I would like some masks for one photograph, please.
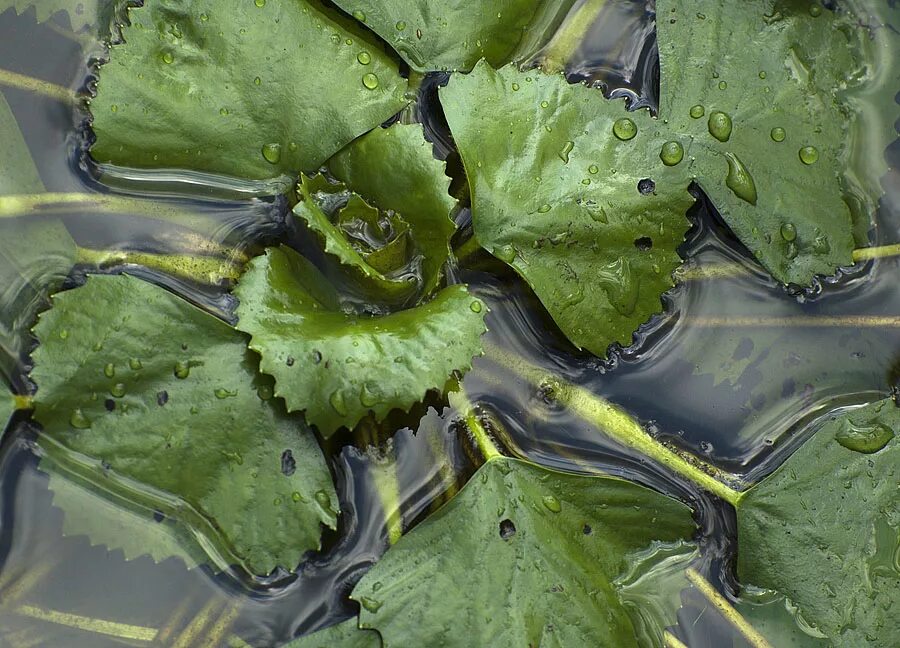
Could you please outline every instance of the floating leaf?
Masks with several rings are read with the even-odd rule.
[[[148,0],[144,7],[129,10],[131,25],[123,29],[125,43],[111,47],[110,62],[101,68],[96,98],[92,102],[93,126],[98,138],[91,152],[97,161],[132,167],[192,169],[251,179],[263,179],[317,169],[325,160],[357,136],[373,128],[405,106],[407,84],[394,63],[370,37],[316,3],[305,0],[276,2]]]
[[[635,629],[612,581],[626,570],[630,556],[657,541],[672,542],[691,537],[694,527],[688,507],[643,487],[615,478],[596,478],[559,473],[515,459],[494,456],[451,501],[393,546],[354,589],[352,597],[361,603],[360,626],[378,630],[386,647],[420,645],[465,646],[594,645],[600,637],[606,645],[636,646]],[[459,583],[459,574],[466,574],[464,587]]]
[[[27,330],[49,291],[56,289],[71,269],[75,258],[75,244],[64,225],[56,219],[0,219],[0,371],[8,375],[12,374],[20,356],[29,347],[30,339]],[[45,189],[12,111],[2,94],[0,94],[0,146],[4,152],[0,159],[0,195],[43,193]]]
[[[541,3],[534,0],[496,0],[488,5],[476,0],[449,0],[439,3],[423,0],[337,0],[336,4],[370,28],[392,46],[414,70],[422,72],[438,70],[469,70],[483,57],[495,66],[508,62],[521,41],[533,17],[539,10]]]
[[[253,573],[266,574],[278,566],[293,570],[306,550],[318,548],[322,524],[335,528],[337,501],[328,470],[312,433],[296,418],[284,414],[281,402],[272,399],[272,380],[255,373],[255,357],[246,348],[243,336],[227,325],[164,290],[128,276],[94,276],[83,287],[54,296],[54,307],[42,315],[35,330],[41,344],[34,353],[35,368],[31,375],[38,387],[35,416],[45,429],[40,442],[56,461],[89,480],[178,519],[188,515],[187,523],[217,530],[222,536],[216,548],[240,561]]]
[[[328,167],[333,175],[380,209],[396,212],[409,224],[416,252],[422,255],[423,293],[430,294],[440,282],[442,269],[450,254],[449,241],[456,228],[450,216],[458,203],[448,193],[450,181],[445,172],[447,164],[434,158],[432,146],[424,137],[422,126],[418,124],[406,125],[397,124],[385,129],[376,129],[351,143],[328,162]]]
[[[306,636],[300,638],[288,644],[283,648],[381,648],[382,642],[377,632],[370,630],[362,630],[358,628],[357,619],[353,618]]]
[[[252,336],[250,347],[261,355],[260,370],[275,377],[277,395],[285,399],[289,411],[305,410],[307,419],[327,437],[342,426],[351,428],[370,411],[380,420],[394,408],[407,409],[422,399],[428,389],[441,389],[454,371],[467,372],[472,358],[480,353],[486,308],[460,284],[443,289],[431,301],[411,309],[380,317],[352,316],[342,311],[335,290],[306,259],[288,248],[270,248],[264,256],[255,258],[234,292],[240,300],[238,328]]]
[[[82,30],[86,27],[101,26],[105,32],[112,19],[116,2],[111,0],[0,0],[0,13],[10,8],[14,8],[17,14],[22,14],[33,7],[36,12],[36,19],[39,24],[45,22],[57,14],[64,12],[69,18],[73,31],[77,32]]]
[[[747,492],[738,505],[738,574],[742,581],[783,593],[796,604],[803,619],[839,646],[885,646],[900,634],[900,565],[897,560],[900,537],[900,500],[897,491],[900,450],[900,410],[890,398],[834,417],[770,476]]]
[[[742,593],[742,600],[738,601],[735,607],[742,616],[774,646],[781,648],[824,648],[830,645],[826,638],[814,629],[804,625],[802,618],[798,619],[796,609],[785,597],[773,597],[774,600],[763,602],[750,601],[746,600],[746,596]]]
[[[575,344],[601,356],[613,341],[629,345],[633,331],[661,308],[660,295],[673,285],[672,273],[681,261],[675,251],[690,226],[684,214],[694,201],[686,190],[689,182],[682,168],[664,166],[657,155],[667,137],[647,112],[626,114],[620,104],[606,101],[596,90],[567,84],[563,76],[520,72],[510,67],[495,71],[481,62],[469,76],[453,78],[440,94],[453,134],[462,155],[471,188],[475,234],[481,245],[517,270],[533,288],[560,328]],[[617,122],[622,128],[635,127],[642,137],[641,145],[620,140],[611,133]]]

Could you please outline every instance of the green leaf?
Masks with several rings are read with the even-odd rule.
[[[866,61],[855,48],[864,33],[854,16],[825,10],[810,11],[810,3],[754,0],[736,5],[719,0],[681,1],[669,0],[658,7],[659,14],[670,18],[658,22],[661,87],[659,117],[668,120],[672,139],[680,140],[696,160],[691,171],[732,230],[774,277],[783,283],[809,284],[815,274],[832,274],[839,266],[850,265],[853,243],[850,215],[843,193],[847,151],[853,146],[849,127],[854,118],[841,96],[845,89],[859,84]],[[729,156],[740,161],[754,181],[757,198],[754,205],[729,186]],[[708,122],[715,110],[729,115],[734,127],[729,141],[721,143],[709,133]],[[818,161],[809,165],[801,161],[800,149],[809,146],[816,148]],[[692,120],[690,110],[693,105],[704,105],[706,116]],[[781,127],[786,136],[782,142],[773,141],[772,130]]]
[[[359,629],[357,619],[353,618],[306,636],[300,638],[288,644],[283,648],[381,648],[382,644],[380,637],[376,631]]]
[[[328,168],[333,175],[380,209],[396,212],[409,224],[415,249],[422,257],[423,293],[428,295],[439,285],[442,269],[450,254],[449,240],[456,230],[451,214],[457,206],[457,201],[449,196],[450,179],[446,174],[446,163],[434,158],[432,144],[425,139],[422,126],[418,124],[404,125],[396,124],[386,129],[378,128],[356,140],[328,161]]]
[[[535,0],[495,0],[486,6],[481,0],[448,0],[438,3],[427,0],[336,0],[336,4],[370,28],[392,46],[414,70],[422,72],[440,70],[469,70],[483,57],[495,66],[508,62],[522,39],[531,21],[541,4]]]
[[[839,646],[885,646],[900,634],[900,570],[897,563],[900,522],[900,500],[897,496],[897,468],[900,457],[900,441],[895,437],[900,428],[900,409],[890,398],[831,418],[821,429],[770,476],[747,492],[738,506],[738,573],[741,581],[781,592],[797,605],[801,617]]]
[[[45,22],[60,12],[65,12],[71,23],[72,31],[77,32],[82,30],[86,27],[107,26],[111,21],[115,7],[115,0],[0,0],[0,14],[10,8],[14,8],[17,14],[22,14],[34,6],[36,13],[36,19],[39,24]]]
[[[19,357],[30,345],[28,330],[39,308],[44,304],[48,292],[57,289],[72,267],[76,255],[75,244],[64,225],[56,219],[33,218],[29,219],[0,219],[0,372],[12,374]],[[35,193],[44,193],[45,189],[12,111],[4,97],[0,93],[0,147],[4,152],[0,159],[0,196]]]
[[[361,603],[360,625],[378,630],[386,646],[588,646],[602,638],[606,646],[637,646],[634,626],[612,581],[626,570],[630,556],[656,542],[672,542],[689,538],[695,529],[687,506],[635,484],[614,478],[597,478],[559,473],[518,460],[498,456],[488,461],[452,500],[394,545],[353,590],[352,598]]]
[[[441,92],[441,100],[466,168],[471,190],[475,234],[480,244],[511,266],[529,283],[564,333],[574,344],[602,356],[613,341],[629,346],[633,331],[661,308],[660,295],[673,286],[672,273],[681,261],[676,251],[690,225],[684,214],[694,201],[687,190],[686,164],[666,168],[657,155],[666,138],[662,123],[652,119],[646,111],[629,114],[642,137],[641,145],[617,140],[611,133],[615,121],[626,114],[619,103],[606,101],[597,90],[567,84],[564,76],[522,73],[510,67],[496,71],[481,62],[469,76],[455,77]],[[644,195],[637,189],[640,179],[653,178],[656,191]]]
[[[272,380],[256,373],[255,357],[246,349],[244,337],[217,319],[161,289],[128,276],[94,276],[83,287],[54,296],[52,309],[43,314],[34,330],[41,344],[34,353],[35,368],[30,376],[38,386],[34,415],[45,429],[39,443],[59,463],[82,478],[215,535],[206,539],[255,574],[268,574],[277,566],[293,570],[306,550],[318,548],[322,524],[335,528],[337,501],[329,473],[313,434],[296,418],[284,414],[281,402],[272,399]],[[159,555],[154,546],[146,546],[147,553]]]
[[[828,641],[815,630],[805,625],[802,618],[798,618],[796,608],[782,596],[766,602],[748,601],[746,593],[742,593],[742,598],[735,605],[736,610],[758,631],[774,646],[781,648],[824,648],[829,645]]]
[[[421,400],[429,389],[441,389],[453,372],[467,372],[472,358],[481,352],[481,336],[485,330],[483,319],[486,308],[460,284],[441,290],[433,300],[411,309],[379,317],[355,316],[345,313],[333,288],[307,260],[287,247],[268,249],[266,255],[255,258],[234,293],[240,298],[238,328],[251,335],[250,348],[261,354],[260,370],[275,377],[277,395],[284,398],[289,411],[305,410],[307,420],[327,437],[342,426],[351,428],[370,411],[379,421],[395,408],[406,410]]]
[[[393,62],[372,39],[310,0],[258,3],[233,0],[186,2],[179,0],[149,0],[144,7],[129,10],[131,25],[123,29],[125,43],[111,47],[110,62],[101,68],[96,98],[92,102],[93,126],[98,139],[91,152],[97,161],[142,168],[179,168],[223,174],[248,179],[263,179],[317,169],[325,160],[357,136],[373,128],[405,106],[407,85]]]

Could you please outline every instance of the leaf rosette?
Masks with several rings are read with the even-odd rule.
[[[261,369],[276,379],[276,394],[284,399],[290,411],[304,411],[308,420],[327,436],[342,427],[352,428],[369,414],[381,421],[392,409],[406,410],[423,399],[427,390],[441,390],[453,373],[466,371],[479,350],[486,308],[461,285],[439,289],[444,265],[450,256],[449,240],[456,228],[450,216],[457,203],[448,195],[449,181],[443,163],[435,159],[420,125],[396,125],[374,130],[350,144],[327,163],[327,175],[301,176],[294,215],[316,238],[327,257],[325,272],[288,247],[275,248],[253,262],[235,292],[240,299],[238,328],[253,336],[250,346],[261,355]],[[328,276],[357,284],[361,299],[340,291]]]

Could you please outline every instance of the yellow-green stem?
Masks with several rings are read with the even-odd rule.
[[[119,251],[108,251],[77,247],[76,263],[96,267],[101,269],[129,264],[138,265],[161,271],[173,276],[214,285],[227,281],[236,281],[241,273],[241,264],[215,257],[199,255],[156,254],[123,250]]]
[[[668,631],[665,631],[664,636],[665,648],[689,648],[687,645]]]
[[[45,81],[0,68],[0,85],[9,86],[29,91],[46,96],[64,103],[74,103],[76,96],[74,92],[67,88]]]
[[[97,634],[115,637],[120,639],[147,642],[152,642],[155,638],[158,631],[154,628],[131,625],[51,610],[47,610],[31,605],[23,605],[15,609],[15,613],[22,616]]]
[[[479,450],[486,462],[503,455],[490,437],[489,433],[484,428],[475,412],[474,407],[464,389],[460,386],[460,391],[450,394],[450,404],[460,412],[464,416],[467,426],[473,437]]]
[[[874,259],[900,255],[900,244],[862,248],[857,249],[853,251],[852,256],[854,262],[864,261]]]
[[[33,397],[26,395],[14,395],[14,405],[16,410],[33,410]]]
[[[521,376],[536,386],[550,386],[554,397],[572,413],[584,419],[618,442],[661,464],[705,490],[736,506],[741,498],[741,493],[727,485],[724,481],[737,482],[735,477],[686,453],[682,453],[667,446],[649,435],[637,421],[621,408],[579,386],[569,382],[498,347],[486,344],[485,349],[487,357]]]
[[[687,578],[716,609],[744,638],[753,648],[774,648],[731,604],[728,600],[717,591],[699,572],[689,567],[686,571]]]
[[[584,39],[588,31],[597,19],[600,13],[606,5],[606,0],[583,0],[582,4],[566,18],[561,27],[544,50],[541,57],[541,65],[544,71],[551,73],[561,72],[572,58]]]

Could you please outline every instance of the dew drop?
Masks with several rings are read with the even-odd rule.
[[[237,390],[230,390],[221,387],[214,390],[214,394],[217,399],[224,400],[224,399],[236,397],[238,394]]]
[[[817,17],[821,15],[822,11],[822,7],[818,4],[812,4],[809,8],[809,15],[813,17]]]
[[[637,126],[632,119],[624,117],[615,121],[613,128],[613,133],[618,140],[627,141],[633,139],[637,133]]]
[[[597,174],[599,171],[599,167],[596,165],[590,165],[588,168],[588,172],[593,175],[593,174]]]
[[[675,166],[683,160],[684,154],[683,146],[678,141],[668,141],[662,147],[659,156],[664,165],[669,166]]]
[[[378,77],[373,73],[366,73],[362,78],[362,82],[364,86],[368,89],[373,90],[377,88],[379,84]]]
[[[493,248],[493,255],[500,260],[506,263],[512,263],[517,254],[516,249],[511,245],[507,244]]]
[[[270,400],[273,396],[273,390],[270,386],[266,385],[262,385],[257,388],[257,395],[261,400],[266,401]]]
[[[538,208],[537,212],[541,214],[543,214],[547,213],[551,211],[552,207],[549,203],[545,203]]]
[[[474,313],[481,313],[483,309],[482,303],[478,300],[475,300],[470,303],[470,310]]]
[[[547,495],[542,498],[542,502],[545,507],[550,511],[554,513],[559,513],[561,510],[561,504],[555,496],[551,495]]]
[[[756,205],[758,196],[753,177],[737,156],[729,152],[724,153],[728,163],[728,173],[726,177],[726,186],[738,197],[752,205]]]
[[[110,106],[111,112],[115,113],[118,112],[118,105],[114,104]]]
[[[805,146],[800,149],[799,154],[800,160],[806,165],[811,165],[816,163],[819,158],[819,153],[816,147],[812,146]]]
[[[110,394],[115,397],[119,398],[123,397],[126,393],[126,386],[122,383],[115,383],[110,389]]]
[[[162,61],[166,64],[172,64],[174,61],[174,55],[170,52],[165,52],[162,56]]]
[[[779,143],[784,141],[786,137],[786,132],[784,128],[780,127],[776,127],[771,130],[770,136],[773,141]]]
[[[69,333],[66,329],[62,329],[59,333],[59,337],[61,340],[65,340],[69,338]]]
[[[365,407],[372,407],[380,402],[380,394],[376,385],[367,382],[362,385],[360,396],[360,402]]]
[[[261,84],[261,78],[257,76],[257,77],[254,78],[254,83],[256,86],[260,86]]]
[[[562,149],[558,154],[560,158],[564,163],[568,164],[570,155],[574,148],[574,141],[566,141]]]
[[[780,231],[781,236],[784,240],[789,242],[794,241],[797,237],[797,231],[795,226],[791,223],[786,223],[781,226]]]
[[[894,438],[895,434],[889,427],[880,422],[876,421],[861,424],[845,419],[841,428],[837,433],[835,437],[839,444],[850,450],[865,454],[870,454],[880,451]]]
[[[303,498],[300,492],[296,491],[294,491],[291,496],[292,501],[296,503],[302,502]]]
[[[520,89],[520,85],[517,83],[513,83],[512,86],[511,85],[513,91],[517,91]]]
[[[87,429],[91,427],[91,421],[83,412],[80,408],[76,408],[72,413],[69,420],[71,427],[78,429]]]
[[[719,111],[715,111],[710,114],[708,122],[708,129],[710,134],[715,138],[721,142],[727,142],[730,138],[733,127],[731,118],[726,113]]]
[[[107,363],[104,367],[103,371],[104,375],[108,378],[113,378],[116,372],[114,363]]]
[[[255,4],[258,8],[262,8],[266,6],[266,0],[255,0]]]
[[[368,597],[361,597],[359,600],[360,604],[363,608],[369,612],[374,614],[378,612],[382,605],[382,602]]]
[[[366,22],[366,14],[360,10],[357,10],[352,12],[352,17],[357,20],[361,22]]]
[[[703,105],[698,104],[691,107],[689,113],[691,118],[696,119],[702,118],[705,114],[705,109]]]
[[[330,395],[329,402],[336,413],[342,416],[346,416],[348,412],[344,398],[343,392],[340,390],[336,390]]]
[[[718,83],[718,88],[721,90],[726,90],[727,88],[727,82],[723,80]]]
[[[758,74],[758,76],[761,80],[765,80],[767,78],[767,74],[766,71],[760,71]]]
[[[363,65],[368,65],[371,61],[371,55],[366,51],[362,51],[358,53],[357,58],[358,62]]]
[[[277,143],[267,143],[262,148],[262,155],[265,160],[271,164],[279,164],[281,157],[281,145]]]
[[[545,100],[540,102],[540,107],[545,109],[549,107],[549,102]]]
[[[405,22],[401,20],[396,23],[395,27],[397,31],[401,31],[401,32],[405,30],[407,26]]]
[[[179,361],[175,363],[173,372],[175,377],[182,380],[188,378],[190,374],[190,366],[188,362]]]

